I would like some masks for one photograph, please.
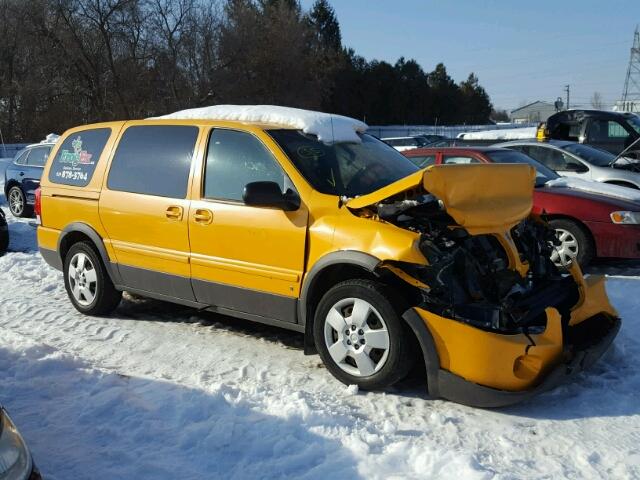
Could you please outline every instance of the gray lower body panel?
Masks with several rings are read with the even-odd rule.
[[[252,315],[269,318],[282,322],[297,323],[297,298],[289,297],[228,285],[193,279],[192,283],[195,296],[198,302],[229,310],[240,312],[246,315]]]
[[[122,286],[139,291],[147,291],[167,297],[171,297],[192,302],[196,302],[190,278],[130,266],[121,264],[117,264],[117,268],[120,274]]]

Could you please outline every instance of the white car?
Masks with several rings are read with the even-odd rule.
[[[522,152],[543,164],[560,175],[633,188],[640,189],[640,162],[634,159],[624,158],[618,158],[612,153],[587,145],[574,142],[554,140],[550,140],[543,142],[532,140],[528,141],[514,141],[496,144],[493,146],[506,148]]]
[[[424,138],[420,136],[410,136],[406,137],[394,137],[382,138],[381,140],[394,148],[399,151],[404,151],[427,146],[431,142],[429,142]]]

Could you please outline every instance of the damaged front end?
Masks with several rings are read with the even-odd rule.
[[[535,171],[527,165],[449,165],[427,168],[419,185],[385,197],[359,198],[346,204],[354,213],[372,217],[418,234],[416,246],[427,261],[423,264],[386,260],[382,265],[419,292],[414,310],[426,325],[438,354],[438,364],[443,373],[429,391],[446,397],[447,385],[439,385],[443,378],[454,378],[488,388],[513,392],[526,390],[543,383],[543,379],[556,365],[574,358],[576,326],[586,320],[599,324],[597,328],[590,326],[587,336],[596,344],[616,328],[617,315],[607,300],[602,279],[595,277],[587,283],[576,264],[570,270],[557,268],[550,259],[556,240],[554,232],[540,219],[530,215]],[[503,400],[482,402],[481,406],[494,406],[509,403]],[[454,398],[462,403],[479,404],[475,401]]]

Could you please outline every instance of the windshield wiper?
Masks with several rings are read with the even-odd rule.
[[[618,159],[623,156],[623,154],[630,150],[636,143],[640,142],[640,136],[635,140],[627,147],[616,156],[614,158],[609,164],[608,166],[613,166]]]

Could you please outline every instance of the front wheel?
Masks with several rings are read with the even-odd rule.
[[[98,316],[108,314],[116,308],[121,300],[122,292],[116,290],[99,257],[92,245],[87,242],[80,242],[73,245],[69,250],[65,258],[64,273],[65,288],[72,303],[77,310],[84,314]]]
[[[553,249],[551,259],[557,266],[567,266],[575,259],[581,267],[586,267],[590,262],[594,255],[594,247],[589,235],[582,227],[572,220],[564,219],[555,219],[548,222],[555,231],[560,244]]]
[[[407,332],[398,312],[392,301],[394,295],[383,285],[377,282],[366,280],[348,280],[335,286],[324,295],[317,308],[314,323],[314,338],[316,347],[327,368],[337,379],[346,384],[355,384],[366,390],[381,389],[388,387],[405,377],[411,369],[414,359],[412,344],[407,337]]]

